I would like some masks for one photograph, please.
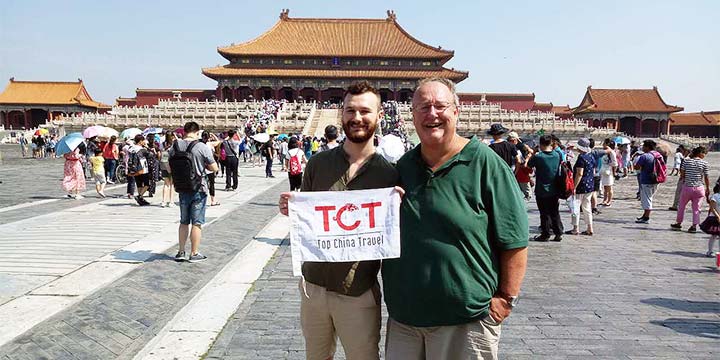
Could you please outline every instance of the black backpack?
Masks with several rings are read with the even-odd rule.
[[[178,149],[178,142],[173,143],[173,154],[169,158],[168,162],[171,172],[175,191],[179,193],[189,193],[198,192],[202,186],[202,176],[197,173],[194,166],[193,157],[191,150],[199,141],[192,141],[183,152]]]

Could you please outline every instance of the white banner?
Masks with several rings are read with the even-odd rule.
[[[303,261],[332,262],[340,262],[396,258],[400,256],[399,208],[401,200],[398,192],[392,188],[348,191],[301,192],[293,193],[289,201],[290,235],[293,272],[295,276],[301,276],[301,265]]]

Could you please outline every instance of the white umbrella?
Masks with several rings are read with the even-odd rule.
[[[404,155],[405,151],[405,146],[400,138],[391,134],[383,136],[379,143],[378,147],[376,151],[385,158],[388,162],[395,163]]]
[[[260,133],[253,135],[252,138],[257,141],[263,143],[267,143],[265,142],[269,141],[270,137],[268,133]]]

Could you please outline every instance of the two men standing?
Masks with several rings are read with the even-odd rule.
[[[378,91],[365,84],[359,95],[352,86],[344,101],[343,128],[348,139],[343,146],[311,157],[303,182],[303,190],[346,190],[361,175],[366,189],[399,185],[405,192],[400,211],[401,235],[401,258],[383,260],[382,273],[389,318],[387,329],[386,359],[417,359],[496,358],[501,324],[516,304],[525,272],[527,257],[528,225],[524,202],[511,170],[492,150],[474,138],[467,140],[456,133],[459,103],[453,82],[440,78],[421,80],[413,98],[413,121],[421,143],[397,162],[399,179],[395,182],[394,169],[374,153],[372,134],[382,113]],[[373,291],[373,298],[354,295],[356,299],[341,296],[357,283],[373,284],[367,289],[375,289],[375,275],[380,265],[375,262],[352,263],[304,263],[303,270],[301,315],[308,359],[327,359],[334,354],[334,337],[329,328],[337,331],[349,359],[377,359],[379,334],[379,292]],[[326,295],[348,300],[341,317],[330,314],[335,308],[330,302],[323,302]],[[361,345],[343,335],[344,329],[353,329],[353,336],[368,340]],[[284,193],[280,200],[280,211],[287,215],[287,201],[292,194]],[[341,281],[342,287],[318,283],[317,279]],[[370,167],[376,167],[385,177],[372,179]],[[366,144],[355,143],[352,138],[362,133]]]

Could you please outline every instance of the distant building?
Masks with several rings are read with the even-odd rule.
[[[666,104],[661,97],[656,86],[651,89],[594,89],[589,85],[585,95],[579,106],[573,109],[574,117],[586,120],[589,127],[613,127],[617,130],[633,136],[657,137],[661,134],[667,134],[669,130],[669,122],[670,114],[684,110],[684,108]]]
[[[670,116],[670,134],[687,134],[694,137],[713,137],[720,140],[720,111],[707,111],[709,112],[675,113]]]
[[[482,102],[495,103],[499,103],[502,109],[510,111],[523,112],[531,110],[535,105],[535,93],[459,93],[458,96],[461,103],[473,103],[477,104]]]
[[[17,81],[12,77],[5,89],[0,95],[0,122],[7,128],[19,129],[24,128],[33,128],[45,123],[59,116],[85,112],[103,112],[109,110],[109,106],[93,100],[80,79],[76,82],[26,81]]]
[[[160,100],[171,100],[186,101],[190,100],[195,101],[215,100],[215,90],[191,89],[144,89],[136,88],[136,97],[130,98],[118,97],[116,100],[116,105],[121,106],[150,106],[157,105]]]
[[[219,48],[218,52],[231,63],[226,65],[202,69],[203,74],[217,81],[216,96],[219,100],[234,100],[270,98],[293,100],[299,99],[337,102],[341,101],[345,90],[351,83],[361,80],[367,80],[381,92],[382,101],[391,100],[406,101],[410,100],[418,79],[430,77],[444,77],[459,82],[467,78],[469,73],[443,67],[454,55],[453,51],[427,45],[409,34],[398,24],[395,12],[389,11],[386,19],[346,19],[290,18],[288,10],[283,10],[277,23],[262,35],[250,41]]]

